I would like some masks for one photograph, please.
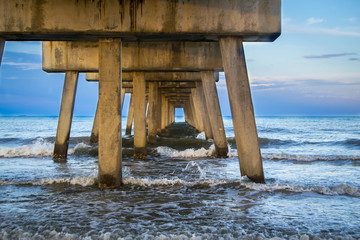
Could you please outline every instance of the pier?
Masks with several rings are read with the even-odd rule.
[[[215,84],[219,71],[224,71],[229,97],[240,167],[241,175],[259,183],[265,182],[243,46],[244,41],[274,41],[281,33],[281,0],[194,0],[182,1],[160,0],[91,1],[55,0],[42,1],[30,0],[0,0],[0,65],[5,41],[27,41],[32,40],[43,41],[43,70],[47,72],[65,72],[64,86],[53,158],[57,160],[66,158],[78,76],[79,72],[87,72],[87,81],[99,81],[99,100],[91,140],[99,145],[99,167],[98,182],[100,188],[116,188],[122,184],[121,135],[121,115],[124,93],[132,93],[128,117],[128,126],[131,134],[131,123],[134,118],[134,158],[146,158],[146,144],[154,144],[158,135],[174,121],[174,109],[179,107],[184,109],[185,118],[188,124],[205,133],[207,139],[213,138],[217,157],[226,157],[228,152],[224,128]],[[148,122],[148,134],[146,137],[146,122]],[[149,104],[147,117],[146,112],[147,102]]]

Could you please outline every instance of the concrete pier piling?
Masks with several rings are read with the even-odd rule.
[[[156,138],[158,126],[158,122],[157,115],[159,114],[157,105],[158,103],[158,98],[159,92],[158,83],[156,82],[150,82],[149,85],[149,101],[148,114],[149,118],[148,127],[148,143],[151,144],[155,144],[156,142]]]
[[[133,97],[134,99],[133,94],[130,94],[130,98],[128,110],[127,121],[125,133],[125,135],[131,135],[133,119],[134,117],[134,112]]]
[[[202,82],[205,95],[206,103],[212,130],[215,147],[216,155],[218,157],[223,157],[223,158],[227,157],[228,149],[223,121],[220,108],[217,91],[214,78],[214,71],[202,71],[201,74],[202,78]]]
[[[54,149],[53,156],[53,160],[65,160],[67,157],[68,143],[69,139],[72,120],[76,92],[78,77],[78,72],[74,71],[69,71],[65,73],[65,77],[63,90],[59,117]]]
[[[133,97],[134,119],[134,158],[141,159],[146,159],[146,93],[145,91],[146,87],[145,76],[144,72],[133,72]]]
[[[196,84],[196,89],[198,93],[199,102],[200,106],[200,110],[202,113],[203,118],[203,122],[205,134],[206,139],[213,139],[213,137],[211,125],[209,117],[207,108],[206,101],[203,88],[202,83],[201,81],[197,81]]]
[[[240,166],[241,175],[246,176],[252,180],[259,183],[265,183],[261,156],[257,132],[249,83],[245,59],[242,41],[242,39],[229,37],[230,38],[221,38],[220,41],[222,56],[225,72],[226,80],[230,103],[233,123]]]
[[[92,130],[90,138],[90,143],[93,144],[98,143],[99,126],[99,116],[98,118],[99,112],[99,101],[97,104],[96,112],[94,118]]]
[[[99,42],[99,121],[99,166],[98,183],[100,188],[115,188],[121,185],[122,179],[122,154],[121,147],[122,143],[121,134],[121,68],[121,39],[113,39],[100,39]]]

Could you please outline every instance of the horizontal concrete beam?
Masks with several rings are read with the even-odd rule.
[[[196,71],[215,70],[222,71],[223,69],[221,54],[218,42],[186,42],[173,41],[169,42],[126,42],[122,44],[122,71]],[[56,41],[50,42],[45,41],[42,45],[43,59],[43,70],[47,72],[57,72],[72,71],[87,72],[98,71],[99,61],[99,50],[97,42]]]
[[[142,0],[125,0],[121,1],[115,0],[76,0],[49,0],[45,1],[33,0],[0,0],[0,35],[7,40],[98,40],[99,38],[110,37],[122,38],[126,41],[157,39],[168,40],[217,40],[219,36],[240,36],[246,41],[272,41],[279,36],[281,29],[281,0],[228,0],[224,1],[214,0],[193,0],[189,1],[157,0],[146,1]]]
[[[158,82],[165,81],[201,81],[201,76],[200,72],[147,72],[146,71],[145,76],[146,81],[154,81]],[[89,72],[91,73],[86,73],[86,80],[89,81],[98,81],[99,77],[98,73],[94,72]],[[132,74],[128,72],[123,72],[122,75],[122,81],[132,81]],[[219,72],[214,72],[216,81],[219,81]]]
[[[195,82],[160,82],[158,86],[158,87],[167,91],[168,88],[177,88],[181,89],[186,88],[195,88],[196,86]],[[133,88],[133,83],[128,81],[124,81],[126,82],[122,82],[122,88]],[[148,82],[146,85],[146,88],[148,88]]]

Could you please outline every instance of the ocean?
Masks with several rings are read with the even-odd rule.
[[[240,175],[231,117],[223,117],[230,152],[228,158],[220,159],[213,156],[214,149],[213,142],[204,138],[204,133],[197,133],[183,122],[183,118],[176,118],[176,123],[171,130],[174,135],[159,137],[157,145],[148,147],[148,160],[133,160],[133,136],[123,136],[123,166],[124,184],[120,189],[102,190],[97,187],[97,173],[98,169],[97,146],[89,143],[93,117],[74,117],[71,133],[68,161],[64,163],[54,163],[51,157],[56,133],[57,117],[1,117],[0,119],[0,239],[156,239],[160,240],[173,239],[181,240],[220,239],[360,239],[360,117],[256,117],[266,184],[257,184]],[[124,134],[126,121],[123,117],[122,124]]]

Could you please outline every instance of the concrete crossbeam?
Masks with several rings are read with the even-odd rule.
[[[201,82],[201,76],[200,72],[145,72],[145,78],[147,82],[156,81],[156,82],[169,81],[175,82],[176,81],[193,81],[197,82],[197,81]],[[89,72],[87,73],[86,74],[86,80],[89,81],[98,81],[99,77],[98,78],[98,73],[94,72]],[[122,75],[122,80],[123,82],[128,81],[132,81],[132,74],[128,72],[123,72]],[[219,82],[219,72],[214,71],[215,76],[215,80]]]
[[[122,71],[198,71],[215,70],[222,71],[223,69],[220,48],[218,42],[188,42],[171,41],[167,42],[131,42],[123,43],[122,50]],[[42,67],[45,72],[61,72],[75,70],[81,72],[97,72],[99,67],[99,51],[98,42],[86,42],[56,41],[50,42],[46,41],[42,43],[43,61]]]
[[[272,41],[279,36],[281,29],[281,0],[228,0],[224,1],[212,0],[200,0],[184,1],[162,0],[140,1],[126,0],[122,1],[114,0],[94,0],[90,1],[84,0],[77,1],[69,0],[49,0],[45,1],[31,0],[1,0],[0,5],[0,34],[7,40],[95,40],[106,37],[121,38],[126,41],[150,39],[175,40],[217,40],[219,36],[236,36],[241,37],[246,41]]]

